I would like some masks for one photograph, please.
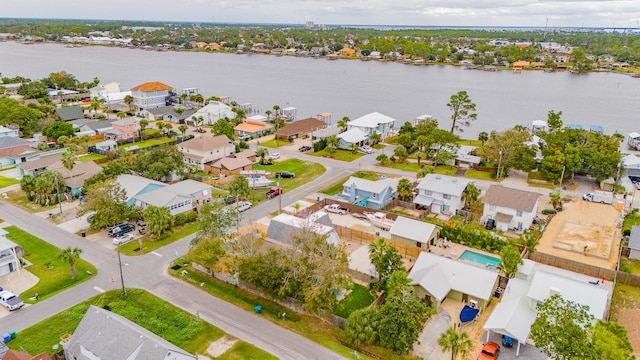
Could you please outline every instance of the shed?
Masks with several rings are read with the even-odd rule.
[[[399,215],[389,231],[391,235],[391,240],[412,246],[416,246],[422,250],[427,250],[430,246],[434,244],[439,235],[440,228],[433,224],[418,220],[410,219]]]
[[[640,226],[634,225],[631,229],[630,235],[628,241],[628,243],[630,250],[629,258],[631,259],[640,260]]]

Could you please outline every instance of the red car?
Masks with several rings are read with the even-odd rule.
[[[488,342],[486,343],[485,343],[483,348],[477,359],[478,360],[493,360],[498,359],[498,358],[500,351],[500,345],[494,342]]]
[[[270,189],[266,194],[267,199],[271,199],[281,194],[282,192],[282,188],[278,187],[274,187]]]

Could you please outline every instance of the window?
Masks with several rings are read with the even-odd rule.
[[[489,206],[489,208],[491,211],[495,211],[496,209],[496,205],[493,205],[493,204]]]
[[[516,214],[517,217],[522,217],[523,213],[523,211],[517,211]]]
[[[433,194],[433,192],[429,190],[426,190],[424,191],[425,195],[430,196],[434,195]]]
[[[421,248],[422,247],[422,243],[420,242],[416,242],[416,247]]]
[[[451,195],[449,194],[443,194],[443,199],[449,200],[451,199]]]

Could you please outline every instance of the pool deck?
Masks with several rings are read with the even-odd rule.
[[[476,253],[480,254],[494,258],[499,259],[499,254],[494,254],[474,248],[469,247],[448,241],[447,241],[445,246],[444,239],[439,239],[435,246],[430,247],[430,252],[439,255],[452,258],[451,259],[463,261],[470,264],[475,265],[479,267],[484,268],[481,264],[469,261],[461,260],[459,259],[463,252],[467,250]]]

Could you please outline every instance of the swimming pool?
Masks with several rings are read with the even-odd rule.
[[[499,264],[502,263],[500,259],[489,256],[471,251],[465,250],[458,259],[459,260],[467,261],[475,263],[487,268],[496,269]]]

